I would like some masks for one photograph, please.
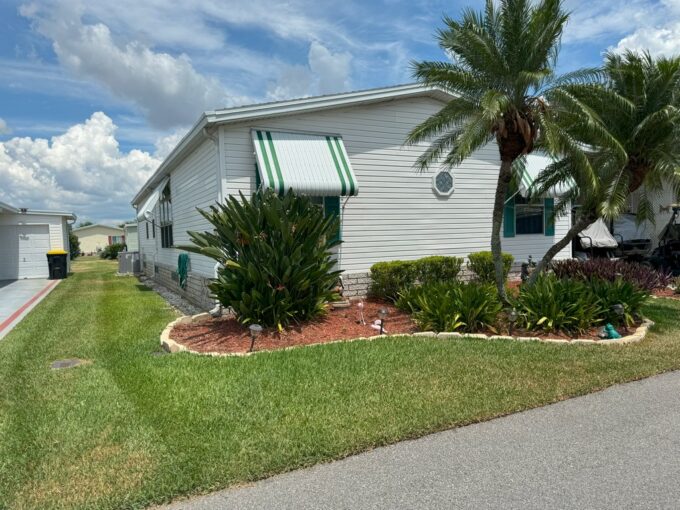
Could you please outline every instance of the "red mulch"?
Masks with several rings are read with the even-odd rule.
[[[676,291],[672,289],[665,287],[667,288],[660,289],[656,289],[653,291],[653,295],[658,297],[662,297],[676,299],[680,300],[680,294],[676,293]]]
[[[322,319],[290,327],[280,334],[274,329],[264,330],[255,342],[254,351],[275,350],[293,346],[315,344],[378,335],[379,331],[370,326],[378,318],[377,310],[385,307],[389,312],[384,324],[385,331],[389,334],[416,332],[417,328],[408,315],[398,310],[393,306],[383,302],[368,300],[364,302],[365,326],[359,323],[359,309],[354,301],[349,308],[332,310]],[[235,353],[243,353],[248,352],[251,340],[248,328],[229,317],[222,317],[218,319],[209,319],[197,323],[176,325],[171,332],[171,338],[192,350],[200,352]]]

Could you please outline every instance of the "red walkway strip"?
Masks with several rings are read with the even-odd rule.
[[[59,283],[59,280],[54,280],[47,285],[30,299],[23,305],[18,309],[8,318],[0,324],[0,333],[11,324],[34,303],[43,296],[51,290],[55,285]]]

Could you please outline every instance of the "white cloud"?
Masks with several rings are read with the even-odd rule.
[[[352,55],[346,52],[332,52],[319,42],[313,41],[310,46],[307,65],[287,65],[282,66],[276,81],[269,86],[268,97],[274,100],[303,97],[314,95],[334,93],[345,91],[349,88],[350,82]]]
[[[0,118],[0,135],[4,135],[11,134],[12,131],[8,126],[6,122],[3,118]]]
[[[202,111],[225,106],[230,101],[224,88],[217,79],[205,76],[195,70],[188,56],[182,54],[176,57],[164,52],[155,52],[149,47],[137,41],[118,43],[114,40],[108,26],[102,23],[81,24],[79,12],[54,13],[50,16],[42,16],[33,8],[22,8],[22,14],[36,21],[37,31],[53,41],[53,48],[61,64],[77,77],[93,79],[107,87],[113,95],[136,105],[145,115],[152,126],[159,128],[167,128],[193,122]]]
[[[72,211],[80,216],[94,219],[109,218],[127,219],[133,214],[129,201],[160,163],[159,158],[141,150],[121,151],[115,136],[117,128],[111,119],[102,112],[97,112],[84,122],[70,127],[67,131],[48,140],[40,138],[16,137],[0,143],[0,199],[18,207],[25,207],[67,210]]]
[[[656,56],[660,55],[671,56],[680,54],[680,22],[676,22],[665,26],[657,27],[647,27],[641,28],[620,40],[616,46],[612,49],[617,52],[622,52],[628,49],[637,51],[648,50],[652,55]]]
[[[168,135],[162,136],[156,139],[155,144],[156,150],[154,154],[155,158],[163,159],[169,155],[170,153],[187,133],[187,129],[180,129]]]
[[[315,41],[311,44],[308,56],[309,66],[313,74],[317,80],[317,88],[319,93],[325,94],[342,91],[346,90],[349,86],[349,82],[351,59],[350,53],[332,53],[328,49],[318,42]]]

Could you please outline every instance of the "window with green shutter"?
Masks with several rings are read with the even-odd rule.
[[[554,206],[554,198],[544,198],[544,226],[545,236],[555,236]]]
[[[514,197],[506,200],[504,211],[503,226],[503,235],[507,238],[511,237],[515,237],[515,202]]]
[[[340,196],[328,196],[323,198],[323,202],[324,212],[327,217],[334,216],[341,220],[340,200]],[[337,231],[333,239],[334,241],[342,239],[341,232],[341,223],[339,220]]]

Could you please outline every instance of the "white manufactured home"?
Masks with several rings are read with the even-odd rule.
[[[443,91],[416,84],[232,108],[205,113],[131,201],[138,214],[139,247],[145,272],[206,307],[211,305],[205,283],[214,276],[214,261],[191,253],[189,280],[186,290],[178,289],[176,273],[179,251],[175,246],[189,243],[187,231],[212,229],[197,211],[240,192],[248,195],[262,185],[282,191],[289,189],[319,197],[327,211],[340,213],[342,243],[336,255],[348,295],[366,292],[368,270],[375,262],[438,255],[466,256],[473,251],[489,250],[492,208],[500,162],[497,148],[493,143],[454,169],[433,167],[429,172],[417,172],[414,164],[427,145],[403,146],[412,128],[442,108],[451,97]],[[502,248],[521,263],[531,255],[539,258],[570,226],[569,214],[551,222],[554,199],[549,197],[538,203],[526,203],[523,185],[508,203]],[[569,258],[568,247],[557,258]]]
[[[62,250],[69,251],[69,222],[75,221],[75,217],[72,213],[57,211],[44,211],[19,208],[0,202],[0,280],[11,280],[33,278],[47,278],[49,274],[47,259],[47,252],[51,250]]]

